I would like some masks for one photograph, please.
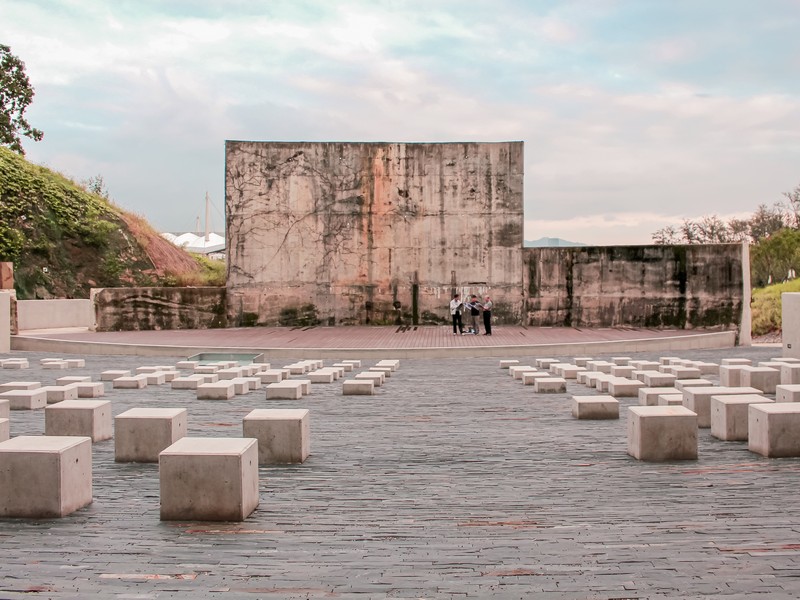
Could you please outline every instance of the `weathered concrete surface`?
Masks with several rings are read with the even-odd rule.
[[[89,299],[40,299],[36,300],[17,300],[18,328],[24,330],[62,328],[75,327],[85,327],[90,328],[94,326],[94,309]]]
[[[91,290],[91,298],[94,304],[97,331],[202,329],[225,327],[227,323],[225,312],[225,288],[101,288]]]
[[[740,244],[717,244],[685,246],[637,246],[550,248],[526,248],[524,252],[527,307],[524,323],[534,326],[612,327],[616,326],[693,328],[698,327],[736,328],[742,320],[744,290],[743,283],[743,250]]]
[[[263,324],[271,325],[431,323],[450,320],[448,305],[452,291],[481,295],[491,290],[495,321],[519,322],[522,307],[521,296],[523,225],[523,142],[481,143],[289,143],[230,141],[226,142],[226,198],[228,253],[228,317],[232,325]]]

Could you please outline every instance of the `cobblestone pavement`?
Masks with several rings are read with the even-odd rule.
[[[374,396],[341,396],[341,384],[313,384],[313,394],[298,401],[266,401],[263,389],[228,401],[197,401],[192,391],[173,391],[166,385],[137,390],[106,390],[115,415],[135,406],[188,407],[190,436],[239,437],[242,417],[255,407],[302,407],[311,409],[312,455],[303,465],[261,468],[260,507],[243,523],[160,522],[157,464],[115,464],[112,439],[94,445],[94,504],[60,520],[0,520],[0,598],[462,598],[646,599],[800,597],[800,504],[798,500],[799,459],[765,459],[748,452],[744,443],[718,441],[701,429],[697,462],[641,463],[626,455],[626,409],[618,421],[577,421],[570,416],[570,395],[594,393],[572,381],[566,394],[537,395],[500,369],[496,358],[403,360],[400,368]],[[34,379],[46,384],[63,375],[91,374],[96,380],[102,370],[175,362],[159,358],[88,356],[86,368],[66,371],[40,370],[38,361],[44,354],[15,352],[31,360],[30,370],[0,370],[0,382]],[[763,360],[780,354],[780,348],[737,348],[725,350],[683,352],[681,357],[707,360],[741,356]],[[11,435],[43,434],[44,410],[11,412]]]

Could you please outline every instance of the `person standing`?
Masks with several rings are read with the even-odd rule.
[[[463,325],[461,317],[461,311],[463,304],[460,299],[460,294],[456,293],[450,303],[450,312],[452,317],[453,329],[453,335],[463,334]]]
[[[493,305],[491,298],[487,295],[483,303],[483,315],[484,327],[485,331],[484,335],[491,335],[491,312]]]
[[[469,302],[466,306],[470,311],[470,323],[471,329],[470,333],[477,335],[480,333],[479,328],[479,318],[481,305],[476,295],[472,295]]]

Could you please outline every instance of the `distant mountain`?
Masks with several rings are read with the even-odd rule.
[[[583,243],[569,241],[558,238],[543,237],[533,241],[525,240],[524,243],[524,247],[566,247],[587,246]]]

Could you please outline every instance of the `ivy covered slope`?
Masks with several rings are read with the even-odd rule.
[[[145,286],[185,284],[189,280],[202,280],[203,267],[189,254],[160,237],[143,219],[124,212],[101,197],[90,193],[66,178],[50,170],[30,163],[21,156],[0,146],[0,261],[13,262],[16,290],[19,299],[48,298],[88,298],[91,287]]]

